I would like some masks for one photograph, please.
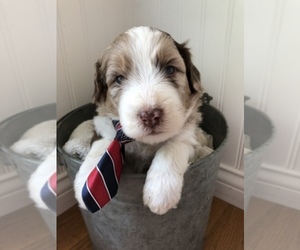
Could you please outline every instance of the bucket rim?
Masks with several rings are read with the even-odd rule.
[[[17,119],[30,113],[48,107],[52,107],[52,106],[56,108],[56,103],[49,103],[40,106],[28,109],[24,111],[18,113],[7,118],[0,122],[0,131],[6,126],[10,123]],[[19,154],[12,150],[8,147],[2,142],[1,135],[0,137],[0,151],[1,151],[8,157],[12,158],[11,156],[20,160],[33,163],[34,164],[40,164],[44,161],[38,159],[29,157]]]
[[[208,106],[213,109],[220,115],[223,120],[225,124],[225,129],[226,133],[223,140],[222,141],[218,147],[212,152],[208,155],[202,158],[190,163],[189,164],[188,168],[194,168],[198,166],[200,161],[206,160],[210,160],[218,153],[222,150],[228,139],[229,129],[227,121],[225,117],[222,112],[213,106],[209,104],[203,103],[202,107],[203,106]],[[83,160],[75,157],[64,150],[63,148],[64,147],[57,144],[57,150],[60,155],[64,158],[64,157],[68,157],[73,162],[80,165],[83,163]],[[62,121],[66,119],[70,116],[72,115],[79,110],[84,109],[84,108],[95,104],[91,103],[87,103],[73,110],[66,114],[57,121],[57,132],[60,129]],[[122,176],[140,178],[145,178],[147,173],[123,173]]]
[[[250,151],[245,154],[244,153],[245,160],[250,159],[251,156],[252,158],[252,155],[256,154],[259,152],[260,152],[264,151],[267,146],[274,140],[274,136],[276,132],[276,128],[273,123],[269,116],[267,114],[260,110],[251,106],[245,104],[244,107],[244,112],[246,107],[247,108],[250,109],[258,113],[263,116],[267,119],[271,126],[271,136],[263,143],[258,147],[255,149]],[[244,114],[245,116],[245,111]]]

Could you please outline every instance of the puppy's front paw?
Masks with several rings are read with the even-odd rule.
[[[181,197],[181,193],[183,184],[183,175],[175,173],[155,173],[155,171],[149,171],[147,175],[146,182],[144,186],[143,195],[144,205],[148,206],[150,210],[154,213],[161,215],[165,214],[169,210],[176,207]]]

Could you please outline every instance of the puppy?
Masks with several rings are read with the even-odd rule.
[[[124,134],[136,141],[126,144],[126,153],[134,153],[145,159],[153,159],[146,178],[143,191],[143,202],[153,213],[164,214],[169,210],[176,207],[180,199],[184,178],[184,174],[188,168],[189,162],[195,155],[196,148],[199,147],[198,132],[198,125],[201,120],[201,115],[197,109],[201,105],[202,87],[200,81],[200,74],[191,61],[191,55],[185,43],[180,44],[173,40],[170,35],[157,29],[146,27],[135,27],[117,37],[114,41],[105,51],[101,59],[96,63],[95,86],[93,102],[97,104],[98,115],[94,118],[95,131],[103,137],[99,140],[94,142],[75,179],[75,195],[81,207],[86,208],[81,196],[82,188],[88,176],[114,138],[116,133],[111,120],[119,120],[123,127]]]

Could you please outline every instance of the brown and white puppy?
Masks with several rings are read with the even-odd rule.
[[[149,169],[143,191],[144,204],[148,206],[153,213],[164,214],[171,208],[175,208],[180,199],[183,183],[184,174],[199,145],[197,138],[197,125],[201,120],[201,115],[197,111],[201,103],[200,98],[202,94],[202,89],[200,81],[200,74],[191,61],[191,55],[185,44],[180,44],[173,40],[170,35],[157,29],[146,27],[135,27],[117,37],[111,45],[106,49],[102,58],[96,64],[94,101],[97,105],[98,116],[94,118],[95,129],[103,138],[94,142],[75,179],[75,193],[81,207],[86,208],[81,196],[81,191],[87,177],[101,157],[115,136],[115,131],[110,120],[119,120],[126,135],[136,140],[126,145],[126,151],[135,153],[144,158],[154,158]]]

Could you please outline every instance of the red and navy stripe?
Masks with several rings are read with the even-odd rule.
[[[89,211],[95,212],[102,208],[116,195],[123,165],[124,149],[124,144],[133,141],[122,132],[122,127],[118,121],[112,121],[117,131],[115,139],[113,141],[102,157],[99,162],[93,170],[89,175],[87,180],[82,190],[82,197],[85,204]]]
[[[97,165],[91,173],[88,178],[86,182],[82,191],[82,196],[86,206],[91,212],[95,212],[100,209],[104,207],[110,200],[112,198],[116,195],[121,174],[123,162],[122,156],[120,153],[120,144],[118,140],[114,140],[105,153]]]
[[[56,173],[57,172],[53,173],[49,179],[44,185],[41,190],[41,194],[40,192],[41,198],[48,208],[54,212],[56,212]]]

